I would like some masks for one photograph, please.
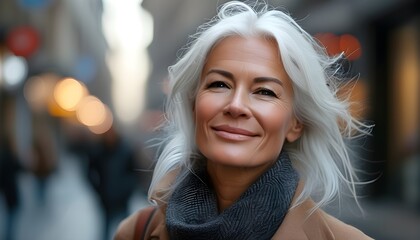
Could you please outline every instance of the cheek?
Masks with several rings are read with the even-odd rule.
[[[209,145],[210,138],[209,140],[209,134],[207,126],[208,126],[210,119],[212,119],[211,112],[211,110],[209,106],[206,102],[201,99],[197,99],[195,106],[195,142],[196,146],[201,153],[204,155]]]
[[[207,126],[209,121],[214,117],[217,112],[215,104],[211,103],[214,102],[211,97],[204,95],[199,95],[196,99],[194,107],[194,117],[196,142],[199,144],[203,142],[204,142],[207,137]]]
[[[198,126],[209,118],[211,114],[212,110],[211,107],[213,106],[208,102],[210,102],[208,97],[202,96],[198,96],[195,101],[194,114],[196,126]]]
[[[219,113],[223,112],[223,109],[226,103],[226,99],[224,94],[217,94],[209,92],[202,92],[197,95],[195,102],[195,113],[194,113],[196,121],[199,120],[208,120],[214,117]]]
[[[270,139],[279,143],[283,142],[289,129],[291,124],[292,114],[290,108],[284,106],[274,105],[267,105],[263,106],[257,107],[258,111],[258,116],[259,122],[261,126],[264,130],[267,135]]]

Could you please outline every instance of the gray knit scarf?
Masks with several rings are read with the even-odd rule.
[[[298,174],[293,168],[287,153],[282,152],[275,164],[260,177],[256,182],[252,184],[236,203],[231,206],[220,213],[218,212],[217,199],[209,177],[205,169],[199,169],[193,173],[190,173],[178,186],[174,191],[168,203],[166,214],[166,225],[171,239],[207,239],[236,239],[240,240],[253,239],[270,239],[280,226],[289,208],[299,180]]]

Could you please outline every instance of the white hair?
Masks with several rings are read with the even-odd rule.
[[[263,4],[251,6],[239,1],[231,1],[221,6],[216,17],[199,27],[197,33],[192,36],[182,55],[175,64],[169,67],[169,75],[171,91],[167,99],[166,110],[165,137],[157,162],[149,191],[149,200],[166,201],[176,185],[192,167],[194,159],[200,154],[195,145],[195,128],[192,111],[203,67],[208,53],[216,43],[229,36],[258,37],[267,37],[276,40],[284,67],[292,82],[294,95],[294,111],[297,118],[304,126],[303,135],[294,143],[285,143],[284,148],[288,153],[293,164],[305,182],[303,190],[298,198],[300,202],[314,194],[318,195],[317,207],[325,205],[343,192],[343,183],[356,199],[357,176],[350,160],[346,140],[355,137],[355,133],[362,135],[369,133],[370,128],[352,117],[349,111],[349,104],[346,100],[337,97],[339,79],[336,75],[338,57],[328,57],[325,51],[312,36],[305,31],[286,13]],[[169,179],[170,183],[160,184],[173,170],[179,178]]]

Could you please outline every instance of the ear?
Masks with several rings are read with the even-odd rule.
[[[303,133],[304,125],[299,121],[295,118],[294,118],[290,129],[286,136],[286,140],[289,142],[293,142],[297,140],[302,134]]]

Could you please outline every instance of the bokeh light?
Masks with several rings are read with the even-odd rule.
[[[106,132],[112,127],[113,123],[113,115],[110,109],[105,105],[104,104],[105,110],[105,118],[103,122],[97,125],[89,126],[88,127],[90,131],[96,134],[101,134]]]
[[[88,90],[83,84],[76,80],[71,78],[65,78],[58,83],[54,89],[54,98],[58,105],[63,109],[67,111],[74,111],[82,99],[84,97],[88,94]]]
[[[52,94],[56,83],[59,76],[52,74],[42,74],[44,75],[34,76],[27,80],[24,86],[24,96],[29,105],[33,110],[38,111],[45,110],[48,105],[51,100],[52,102]]]
[[[339,46],[340,44],[340,48],[344,53],[345,55],[348,60],[354,60],[359,59],[362,53],[361,49],[361,45],[359,41],[355,36],[349,34],[345,34],[340,37],[340,41]]]
[[[147,49],[153,39],[153,22],[152,17],[142,6],[142,0],[127,0],[123,1],[103,0],[103,7],[102,24],[104,35],[109,45],[109,51],[106,60],[108,66],[112,77],[112,87],[111,91],[113,104],[115,112],[115,118],[126,124],[134,124],[139,118],[144,108],[145,102],[145,95],[146,83],[150,73],[151,67]]]
[[[362,48],[359,40],[354,35],[348,34],[337,35],[332,33],[315,33],[315,38],[319,40],[319,41],[325,48],[328,55],[333,56],[338,55],[343,53],[348,60],[352,61],[356,60],[360,58],[362,54]]]
[[[337,55],[341,53],[339,42],[339,36],[336,35],[332,33],[320,33],[315,35],[315,36],[325,47],[328,54],[328,55],[332,56]]]
[[[83,124],[87,126],[97,126],[105,122],[106,116],[106,109],[104,105],[97,97],[93,96],[90,95],[83,98],[81,102],[80,101],[80,106],[77,108],[76,113],[77,119]]]
[[[18,56],[29,57],[37,51],[39,47],[40,41],[38,32],[33,27],[29,26],[21,26],[13,29],[8,33],[7,40],[7,45],[9,49],[13,53]]]
[[[22,57],[14,56],[15,55],[10,55],[5,58],[3,65],[3,76],[5,87],[11,89],[16,87],[22,83],[26,77],[27,76],[28,68],[26,60]]]

